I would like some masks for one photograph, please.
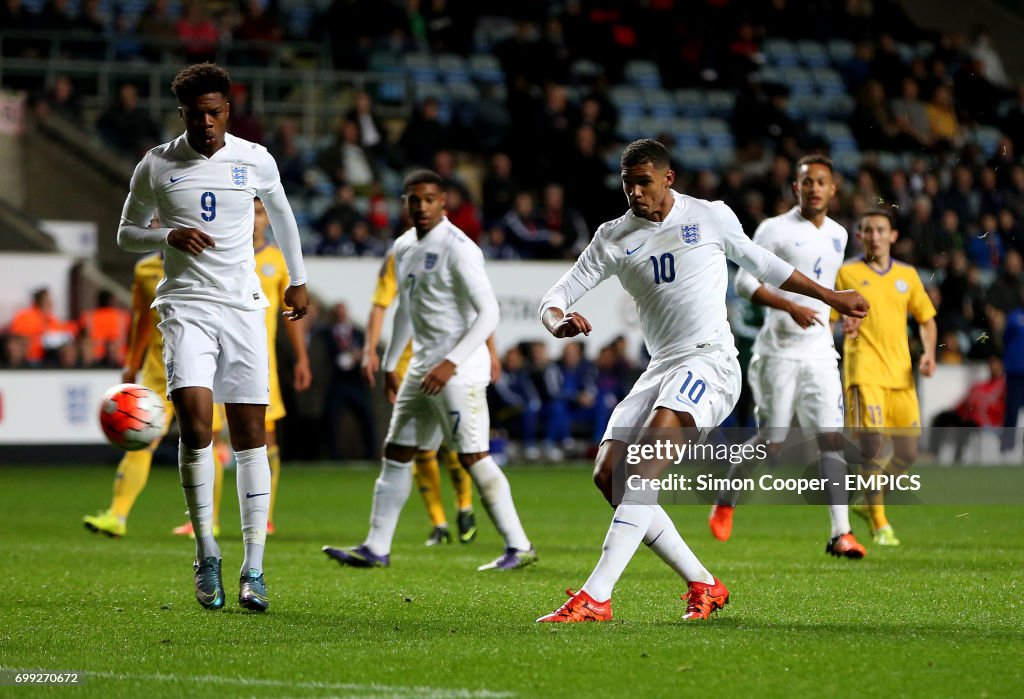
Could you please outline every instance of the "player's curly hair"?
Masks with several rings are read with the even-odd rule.
[[[414,186],[421,184],[433,184],[443,191],[445,190],[445,183],[443,179],[440,175],[433,171],[425,169],[421,169],[412,172],[407,175],[403,182],[403,191],[407,191]]]
[[[189,66],[180,71],[172,82],[171,88],[180,104],[185,105],[190,104],[199,96],[211,93],[220,93],[227,97],[230,90],[231,82],[228,72],[216,64],[210,63],[202,63]]]
[[[649,163],[656,168],[669,167],[670,161],[669,152],[663,144],[653,139],[639,139],[626,146],[621,156],[620,164],[623,169]]]

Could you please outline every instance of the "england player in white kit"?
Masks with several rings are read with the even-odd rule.
[[[276,162],[263,146],[228,135],[230,78],[226,72],[214,64],[198,64],[182,70],[172,83],[186,131],[176,139],[149,151],[135,169],[118,232],[118,244],[131,252],[164,251],[164,279],[158,284],[153,307],[160,313],[168,393],[175,406],[181,436],[179,444],[179,473],[196,539],[195,594],[201,606],[217,610],[225,605],[220,550],[212,531],[214,467],[212,455],[212,403],[224,403],[237,466],[237,486],[245,551],[240,580],[239,603],[248,610],[263,611],[270,605],[262,572],[271,478],[266,448],[265,413],[269,398],[269,365],[264,313],[267,306],[256,271],[252,241],[255,196],[263,201],[292,279],[283,299],[291,321],[303,317],[308,302],[297,225],[279,178]],[[155,211],[164,228],[147,228]]]
[[[842,435],[844,416],[842,384],[829,319],[829,307],[822,302],[805,298],[758,281],[744,270],[738,272],[735,284],[738,294],[768,308],[763,326],[755,340],[748,378],[754,399],[759,433],[755,441],[766,445],[768,455],[775,456],[781,450],[795,416],[804,430],[815,430],[820,451],[818,472],[830,483],[841,484],[846,473]],[[763,221],[753,237],[754,242],[768,249],[822,285],[833,289],[849,237],[845,228],[827,216],[828,205],[835,192],[831,160],[821,155],[804,156],[797,164],[797,176],[793,186],[799,204],[789,212]],[[827,489],[832,530],[825,552],[838,556],[859,559],[867,553],[850,531],[846,488],[832,486]],[[708,520],[713,535],[724,542],[730,538],[733,513],[740,493],[723,490]],[[727,475],[728,480],[743,476],[743,464],[734,464]]]
[[[733,212],[721,202],[709,202],[678,194],[671,189],[674,178],[666,148],[656,141],[645,139],[629,144],[621,156],[621,177],[631,212],[602,226],[571,270],[550,290],[540,305],[542,323],[556,337],[571,337],[591,331],[591,323],[578,313],[565,312],[587,292],[614,274],[635,302],[652,361],[631,391],[613,412],[597,458],[595,482],[615,509],[597,566],[581,589],[556,611],[537,620],[544,622],[604,621],[612,618],[610,598],[614,586],[642,540],[688,583],[684,619],[705,619],[728,601],[729,589],[706,570],[679,535],[672,522],[645,485],[663,473],[667,460],[642,463],[635,472],[640,481],[613,494],[613,475],[622,462],[627,444],[649,441],[655,430],[692,442],[704,431],[715,427],[732,411],[740,389],[740,372],[735,345],[726,316],[727,259],[731,259],[758,279],[826,302],[844,314],[866,315],[866,302],[855,292],[842,294],[820,286],[776,256],[748,240]]]
[[[435,172],[423,170],[410,173],[404,181],[404,202],[415,226],[397,239],[393,251],[399,298],[385,361],[386,389],[396,396],[379,477],[375,485],[370,531],[363,544],[348,548],[322,547],[326,555],[344,565],[363,568],[388,566],[396,524],[412,487],[412,462],[417,450],[436,450],[444,438],[476,484],[487,511],[505,542],[505,553],[478,570],[521,568],[536,561],[536,554],[520,522],[506,477],[489,454],[489,416],[485,392],[490,379],[490,355],[485,342],[497,326],[500,311],[485,269],[481,250],[443,215],[446,198],[443,181]],[[414,354],[400,387],[395,370],[411,337]]]

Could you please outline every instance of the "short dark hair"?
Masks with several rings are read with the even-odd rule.
[[[180,104],[187,105],[191,103],[199,96],[211,93],[220,93],[227,98],[231,86],[231,82],[228,72],[216,64],[210,63],[202,63],[189,66],[180,71],[172,82],[171,88]]]
[[[893,230],[897,230],[895,219],[889,211],[879,208],[874,208],[867,211],[861,215],[858,225],[858,230],[863,230],[863,223],[866,218],[871,217],[883,217],[888,221],[891,229]]]
[[[652,164],[655,168],[669,167],[670,163],[669,152],[663,144],[653,139],[640,139],[628,144],[622,153],[620,163],[622,168],[632,167],[648,163]]]
[[[403,191],[407,191],[414,186],[422,184],[435,184],[440,190],[445,191],[445,186],[444,179],[434,171],[425,169],[420,169],[412,172],[407,175],[403,182]]]
[[[815,164],[824,166],[829,170],[830,174],[834,174],[834,170],[833,161],[825,155],[819,154],[811,154],[802,157],[798,160],[796,166],[798,172],[801,167],[807,165],[811,165]]]

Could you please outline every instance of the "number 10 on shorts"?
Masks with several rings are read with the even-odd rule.
[[[685,398],[695,405],[697,405],[704,394],[706,389],[706,383],[701,379],[694,380],[693,372],[688,370],[686,373],[686,377],[679,391],[679,395],[676,399],[681,401]]]

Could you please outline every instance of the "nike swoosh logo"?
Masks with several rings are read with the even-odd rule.
[[[200,483],[202,484],[196,484],[192,485],[182,484],[183,489],[184,488],[195,488],[200,487],[205,484]]]
[[[182,180],[186,178],[188,176],[183,176],[176,178],[174,177],[170,177],[170,183],[173,184]]]
[[[636,524],[617,519],[618,518],[613,518],[613,523],[625,524],[626,525],[636,527],[638,526]]]
[[[642,244],[631,250],[627,248],[626,252],[627,256],[631,255],[637,251],[645,245],[647,241],[645,240]]]
[[[248,493],[247,491],[246,496],[248,498],[252,498],[265,495],[269,495],[269,492],[259,493]]]
[[[210,593],[206,593],[200,590],[196,590],[197,597],[201,597],[203,602],[211,602],[215,599],[217,595],[217,591]]]

